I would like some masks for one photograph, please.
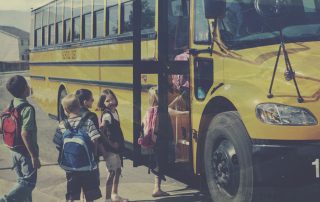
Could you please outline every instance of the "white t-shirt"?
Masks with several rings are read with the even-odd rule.
[[[101,123],[102,125],[102,127],[107,120],[111,125],[112,119],[112,118],[110,114],[111,113],[105,113],[102,118],[102,123]],[[119,121],[119,117],[117,113],[118,112],[112,112],[112,114],[115,120]]]

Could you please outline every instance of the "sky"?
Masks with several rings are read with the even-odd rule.
[[[13,10],[26,11],[30,11],[31,8],[36,8],[52,1],[53,0],[0,0],[0,10]]]

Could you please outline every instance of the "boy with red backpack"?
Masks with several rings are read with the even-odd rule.
[[[26,99],[30,94],[30,89],[24,77],[17,75],[9,79],[6,85],[7,90],[14,96],[14,98],[7,109],[2,112],[0,116],[1,120],[1,132],[3,136],[3,141],[11,150],[12,155],[13,167],[17,175],[17,185],[6,195],[0,198],[0,202],[21,201],[25,201],[32,202],[32,192],[35,187],[37,179],[37,171],[41,166],[39,158],[39,148],[37,142],[37,128],[34,107],[28,103]]]

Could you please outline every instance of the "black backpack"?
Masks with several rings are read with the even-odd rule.
[[[120,154],[124,152],[124,147],[125,149],[124,142],[125,142],[124,139],[123,133],[120,126],[120,121],[117,121],[114,117],[112,113],[109,109],[105,109],[101,116],[100,122],[101,121],[102,123],[102,119],[103,115],[107,113],[110,114],[111,118],[111,123],[107,122],[102,129],[102,139],[103,143],[107,149],[107,151],[110,151],[114,153]],[[117,148],[112,147],[110,144],[110,142],[117,142],[119,145],[119,147]],[[116,113],[118,114],[117,110]]]

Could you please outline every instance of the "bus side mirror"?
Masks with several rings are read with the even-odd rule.
[[[226,0],[205,0],[205,16],[208,20],[209,19],[223,18],[225,14],[226,10]]]

